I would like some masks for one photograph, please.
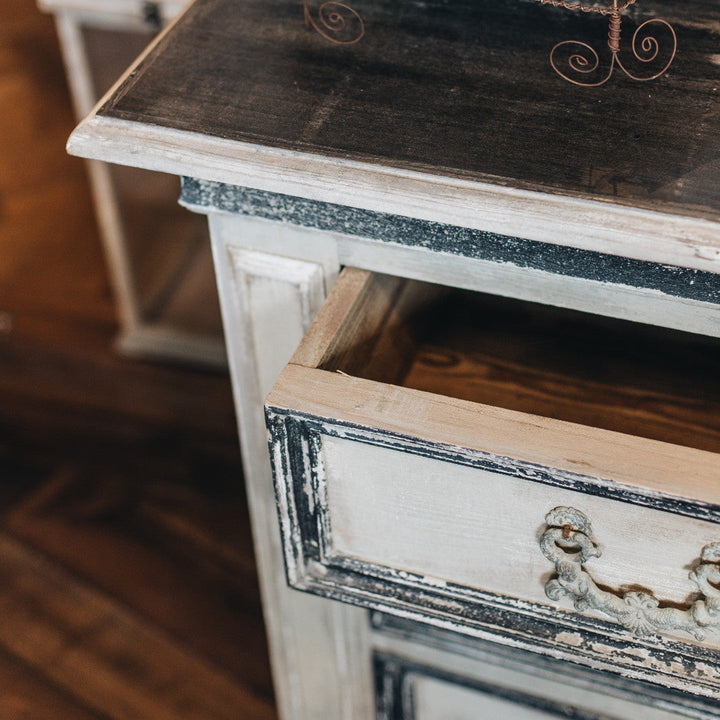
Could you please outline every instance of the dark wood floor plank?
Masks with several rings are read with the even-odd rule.
[[[0,627],[0,644],[59,685],[81,698],[90,707],[119,719],[153,718],[159,720],[237,718],[240,707],[245,718],[272,718],[272,704],[254,696],[223,669],[206,661],[157,628],[148,624],[113,600],[86,585],[8,536],[0,536],[0,611],[4,620]]]
[[[119,474],[88,475],[88,469],[70,466],[15,506],[3,519],[6,529],[79,575],[216,664],[264,698],[272,698],[260,603],[251,547],[242,493],[220,492],[218,498],[176,482],[144,479],[140,485]]]
[[[73,329],[67,328],[68,320],[24,309],[15,314],[13,332],[0,337],[0,354],[8,372],[0,376],[0,392],[10,400],[37,397],[90,412],[94,410],[123,416],[129,421],[136,421],[140,427],[144,424],[181,427],[186,430],[196,429],[210,433],[222,433],[225,439],[236,435],[229,378],[211,373],[193,373],[181,368],[164,368],[161,373],[154,365],[131,362],[114,354],[110,326],[86,318]]]
[[[83,163],[65,154],[64,143],[75,124],[52,19],[36,10],[35,0],[0,2],[0,228],[0,638],[0,717],[12,720],[276,719],[228,375],[129,360],[115,353],[116,317]]]
[[[50,685],[30,668],[13,656],[0,651],[0,714],[4,720],[47,720],[56,718],[64,720],[109,720],[107,715],[93,713],[83,706],[73,697]]]

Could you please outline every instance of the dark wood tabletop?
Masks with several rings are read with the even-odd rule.
[[[522,0],[350,0],[364,23],[364,37],[352,44],[333,43],[305,23],[301,0],[199,0],[97,114],[229,139],[555,193],[598,199],[717,220],[720,207],[720,8],[714,0],[640,0],[623,14],[621,59],[637,73],[650,73],[631,58],[629,47],[635,27],[652,17],[668,19],[677,34],[677,56],[665,75],[649,82],[634,82],[617,67],[607,83],[595,88],[578,87],[559,77],[548,58],[555,43],[577,39],[596,47],[601,57],[600,78],[610,64],[607,17]],[[660,66],[667,55],[669,38],[660,27]],[[316,18],[320,7],[312,5],[309,12]]]

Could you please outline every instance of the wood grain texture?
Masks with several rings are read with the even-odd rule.
[[[0,705],[5,716],[12,720],[46,720],[53,718],[72,720],[105,720],[101,716],[84,707],[71,695],[49,684],[15,656],[2,651],[0,655],[0,691],[2,699]]]
[[[255,13],[261,23],[274,23],[270,11],[209,0],[194,8],[131,69],[108,97],[108,104],[138,95],[137,107],[123,119],[106,115],[103,105],[76,129],[67,144],[70,152],[91,158],[294,196],[546,243],[717,273],[720,249],[714,211],[703,205],[637,198],[614,198],[611,194],[529,184],[521,177],[503,177],[459,170],[446,165],[420,166],[376,153],[375,147],[359,159],[348,150],[294,142],[288,147],[275,131],[287,111],[292,126],[305,111],[299,108],[317,84],[320,97],[309,104],[325,102],[324,90],[310,67],[295,89],[294,80],[284,80],[291,92],[241,82],[248,67],[252,73],[268,64],[265,54],[253,55],[256,38],[245,36],[243,12]],[[378,140],[401,147],[408,118],[399,119],[393,107],[359,105],[352,110],[365,115],[366,130],[387,128],[388,118],[396,118],[392,134]],[[239,140],[229,129],[217,126],[218,118],[231,129],[247,101],[257,106],[251,120],[271,132]],[[303,27],[297,39],[331,54],[318,60],[321,78],[339,49]],[[355,118],[325,118],[340,135],[364,147],[368,138],[353,125]],[[264,50],[294,49],[296,40],[282,33],[286,23],[270,28],[271,41],[260,32]],[[472,138],[450,134],[452,122],[448,127],[447,144],[463,141],[462,151],[484,163],[485,148],[473,153]],[[416,135],[413,151],[424,152],[436,138],[431,124]],[[607,117],[604,106],[590,101],[588,122],[602,130]],[[554,115],[550,133],[570,133],[578,121],[571,113],[560,124]],[[558,155],[587,157],[588,148],[570,139]],[[487,99],[493,113],[506,99],[490,84]],[[613,109],[614,122],[625,122],[632,99]],[[702,21],[709,4],[696,17],[697,27],[712,34],[712,20]],[[425,264],[427,253],[412,252],[404,259],[407,264]],[[165,71],[175,72],[183,65],[182,77],[164,87]],[[225,42],[229,51],[212,67],[213,53]],[[432,103],[426,86],[435,78],[423,79],[422,107]],[[514,111],[493,126],[499,133],[519,111]],[[604,138],[601,151],[612,157],[613,138]],[[477,130],[478,143],[491,137],[491,127]],[[386,68],[400,74],[401,86],[406,68],[402,64]],[[392,56],[396,36],[383,40]],[[280,52],[280,60],[293,65],[296,58]],[[378,252],[390,238],[374,238]],[[534,79],[527,106],[536,103]],[[713,188],[713,180],[706,175],[701,186]],[[278,92],[282,97],[278,108],[271,103]],[[531,151],[542,156],[543,141]],[[259,73],[272,84],[276,76]],[[226,20],[232,15],[238,22],[229,26]],[[208,110],[219,97],[221,106]],[[456,263],[467,272],[469,263]],[[343,106],[329,103],[334,112]],[[202,23],[194,14],[204,12]],[[185,115],[176,107],[185,104]],[[203,118],[205,108],[212,117]]]
[[[488,409],[475,406],[476,417],[456,414],[461,407],[441,397],[436,404],[405,404],[391,386],[375,398],[355,380],[354,395],[337,420],[330,419],[332,402],[319,412],[306,402],[295,411],[272,405],[268,411],[288,572],[291,584],[298,589],[482,639],[650,682],[697,696],[715,697],[718,685],[716,638],[706,645],[658,636],[636,638],[614,623],[546,600],[541,585],[550,577],[537,544],[542,515],[559,500],[588,509],[599,526],[609,528],[608,565],[593,564],[613,588],[636,582],[662,597],[684,598],[693,590],[685,580],[688,554],[697,557],[696,538],[700,545],[717,537],[718,507],[702,499],[673,497],[673,492],[692,490],[688,475],[705,472],[705,487],[711,484],[716,463],[702,467],[702,454],[683,457],[682,448],[645,445],[644,454],[637,439],[591,430],[584,436],[555,425],[561,437],[551,438],[540,418],[531,418],[523,429],[505,424],[501,416],[482,418]],[[301,383],[315,401],[320,395],[304,367]],[[405,428],[389,427],[395,410],[411,419]],[[429,425],[434,425],[432,435],[419,436]],[[330,385],[337,374],[324,372]],[[519,453],[530,451],[525,460],[516,460]],[[563,464],[576,461],[575,472]],[[360,418],[367,409],[373,417]]]
[[[720,389],[716,369],[720,360],[720,342],[679,332],[608,320],[529,303],[517,303],[476,294],[454,292],[432,306],[421,318],[409,318],[417,344],[412,367],[401,383],[406,386],[479,402],[720,453]]]
[[[301,4],[285,1],[236,3],[225,0],[201,0],[177,27],[170,41],[161,44],[99,112],[104,117],[144,122],[236,140],[525,187],[653,207],[663,206],[715,218],[720,205],[716,194],[717,71],[712,59],[716,50],[717,9],[711,2],[684,3],[682,14],[662,0],[643,2],[625,21],[628,38],[639,20],[668,15],[676,25],[680,46],[679,57],[666,77],[648,85],[616,77],[604,88],[589,90],[571,87],[556,76],[548,64],[548,52],[557,41],[578,38],[602,47],[607,27],[599,18],[524,2],[389,3],[352,3],[366,21],[366,36],[353,46],[336,46],[303,26]]]
[[[688,606],[698,588],[687,578],[687,566],[697,561],[704,546],[720,538],[719,524],[678,515],[560,486],[550,487],[499,465],[496,470],[454,464],[451,459],[432,457],[429,447],[424,455],[333,437],[322,437],[323,475],[327,483],[329,539],[325,550],[330,566],[345,557],[400,571],[406,571],[439,584],[480,590],[558,609],[558,622],[572,622],[573,605],[566,597],[553,602],[546,596],[545,585],[555,568],[541,553],[537,539],[547,513],[557,506],[582,508],[591,521],[597,542],[602,546],[602,557],[587,563],[589,574],[605,588],[644,587],[661,601]],[[710,632],[706,638],[708,646],[718,650],[720,643],[717,634]],[[696,640],[681,631],[670,634],[688,644]],[[607,619],[603,614],[589,611],[590,615]],[[628,644],[636,640],[628,633]]]
[[[660,429],[676,428],[666,439],[696,445],[708,419],[717,414],[703,405],[717,401],[712,347],[693,348],[687,338],[605,321],[583,325],[589,318],[446,290],[433,297],[417,284],[417,303],[410,303],[412,282],[399,290],[397,277],[386,282],[364,271],[346,268],[290,364],[286,367],[266,403],[288,575],[295,588],[437,626],[644,679],[693,694],[714,696],[718,685],[716,636],[701,645],[682,636],[635,638],[598,616],[549,601],[543,588],[551,573],[537,543],[544,515],[557,505],[583,508],[602,537],[603,557],[591,570],[605,588],[646,587],[662,602],[687,604],[694,598],[686,569],[718,535],[717,444],[710,452],[642,437]],[[398,383],[395,360],[387,378],[376,361],[392,350],[386,339],[401,312],[426,298],[436,301],[435,311],[408,312],[407,334],[418,361]],[[675,392],[683,399],[662,418],[653,417]],[[611,417],[632,434],[598,428]],[[353,331],[361,332],[353,353]]]
[[[116,720],[123,718],[241,717],[276,718],[244,493],[229,379],[228,375],[121,359],[113,349],[116,315],[99,243],[84,165],[66,155],[63,145],[74,121],[52,19],[38,11],[33,0],[0,3],[0,134],[4,139],[0,162],[0,558],[2,621],[0,644],[0,716],[12,720]]]
[[[68,691],[78,694],[89,707],[104,710],[112,708],[116,718],[151,717],[170,720],[177,718],[237,718],[237,707],[242,706],[247,718],[266,718],[266,703],[246,696],[224,671],[195,657],[172,639],[144,624],[131,613],[121,613],[116,603],[86,587],[10,540],[2,539],[3,615],[5,619],[0,637],[3,646]]]
[[[292,360],[294,364],[320,368],[388,384],[399,385],[450,397],[716,452],[720,451],[720,391],[716,371],[720,355],[720,343],[713,339],[615,321],[530,303],[523,303],[348,270]]]
[[[598,382],[601,371],[611,373],[618,345],[633,339],[620,333],[606,363],[595,353],[603,351],[603,343],[585,346],[586,358],[577,357],[574,369],[580,395],[563,399],[563,393],[574,384],[572,373],[559,376],[542,391],[549,411],[545,417],[528,412],[534,400],[524,401],[522,372],[502,390],[508,377],[502,373],[520,369],[517,354],[498,374],[499,383],[488,376],[488,367],[481,367],[478,379],[445,382],[445,390],[452,384],[456,397],[382,383],[383,377],[363,378],[362,367],[336,367],[325,353],[333,344],[333,336],[344,337],[343,324],[357,325],[355,300],[373,285],[366,272],[346,268],[330,299],[338,298],[338,308],[327,302],[295,355],[266,401],[275,408],[302,408],[302,412],[411,437],[420,436],[430,441],[467,447],[614,480],[652,490],[717,504],[720,500],[716,481],[716,454],[667,442],[671,438],[693,445],[702,444],[704,425],[716,416],[712,403],[717,401],[712,362],[706,367],[711,386],[696,385],[696,369],[685,378],[669,373],[681,385],[674,392],[698,391],[699,415],[684,426],[693,413],[693,401],[662,410],[669,397],[655,398],[644,383],[653,382],[652,376],[636,378],[634,349],[625,365],[625,383],[634,380],[636,387],[622,399],[611,394],[622,390]],[[564,421],[563,410],[574,412],[581,395],[585,396],[589,412],[595,405],[607,410],[606,423],[613,416],[636,436]],[[525,360],[536,363],[541,377],[543,363],[566,365],[567,355],[577,355],[577,349],[565,353],[551,342],[544,355],[539,345],[519,343],[512,352],[525,354]],[[504,404],[524,408],[524,412],[462,399],[485,383],[493,400],[504,394]],[[651,414],[660,412],[655,427],[665,442],[643,438]],[[657,371],[658,344],[652,343],[645,349],[649,372]],[[672,366],[693,354],[681,341],[675,358],[671,352],[666,359]],[[508,347],[504,329],[493,338],[491,330],[485,344]],[[299,365],[314,358],[323,358],[325,371]],[[572,344],[580,338],[565,325],[563,342]],[[646,409],[638,414],[638,403],[646,392]],[[440,333],[450,326],[444,316],[440,318]],[[695,359],[702,367],[705,351],[700,349]],[[440,360],[435,368],[442,379],[444,367]],[[611,397],[620,400],[611,411]],[[327,319],[331,330],[327,334],[323,328]],[[376,322],[385,317],[376,311]],[[709,444],[717,452],[716,439]],[[590,378],[591,391],[584,386]],[[586,365],[592,357],[595,367]],[[518,315],[509,325],[520,322]],[[482,319],[474,318],[481,329]],[[710,391],[703,401],[703,390]]]

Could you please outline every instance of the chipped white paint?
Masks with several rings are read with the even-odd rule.
[[[485,645],[479,645],[468,655],[378,634],[374,638],[374,644],[381,653],[387,653],[399,663],[420,666],[417,670],[409,672],[403,694],[416,707],[416,714],[407,720],[466,720],[520,718],[518,703],[508,703],[501,711],[483,715],[478,711],[488,696],[507,697],[512,694],[526,694],[537,700],[556,701],[589,713],[596,713],[604,718],[642,720],[677,720],[688,717],[681,705],[666,699],[638,697],[637,686],[628,686],[620,682],[613,688],[605,684],[591,672],[583,671],[567,663],[552,665],[533,655],[510,652],[498,657]],[[711,718],[712,714],[692,713],[693,717]]]
[[[538,547],[546,512],[559,505],[578,506],[609,530],[602,561],[587,561],[595,579],[610,587],[620,587],[629,580],[657,589],[663,598],[679,603],[691,601],[694,588],[684,568],[702,546],[718,539],[718,523],[705,504],[719,500],[715,454],[479,405],[319,369],[322,359],[361,341],[369,329],[360,322],[356,308],[361,307],[372,317],[385,316],[380,296],[395,297],[367,281],[368,273],[347,269],[266,401],[274,448],[285,443],[282,467],[293,469],[298,478],[277,475],[277,490],[283,506],[303,517],[303,536],[286,559],[298,587],[470,637],[652,682],[696,695],[715,697],[719,679],[695,672],[694,661],[703,650],[698,643],[670,655],[663,639],[655,636],[638,641],[622,628],[613,629],[595,609],[580,614],[548,600],[543,588],[553,572]],[[302,498],[309,486],[315,488],[314,516],[307,518]],[[314,452],[309,465],[302,445],[292,445],[306,433]],[[295,440],[288,443],[289,412]],[[313,529],[328,526],[324,537]]]
[[[715,666],[710,665],[700,661],[697,661],[695,669],[695,673],[698,677],[705,676],[709,677],[716,678],[720,675],[719,669]]]
[[[448,586],[446,581],[436,577],[425,575],[422,579],[423,583],[431,586],[439,588],[444,588]]]
[[[581,635],[577,633],[565,632],[559,632],[556,637],[558,641],[568,646],[581,647],[584,641]]]

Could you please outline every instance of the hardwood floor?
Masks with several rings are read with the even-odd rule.
[[[114,353],[115,313],[94,221],[83,162],[65,155],[64,144],[74,123],[52,20],[37,10],[32,0],[0,2],[0,396],[0,717],[9,720],[131,720],[271,720],[275,715],[228,376],[125,359]]]

